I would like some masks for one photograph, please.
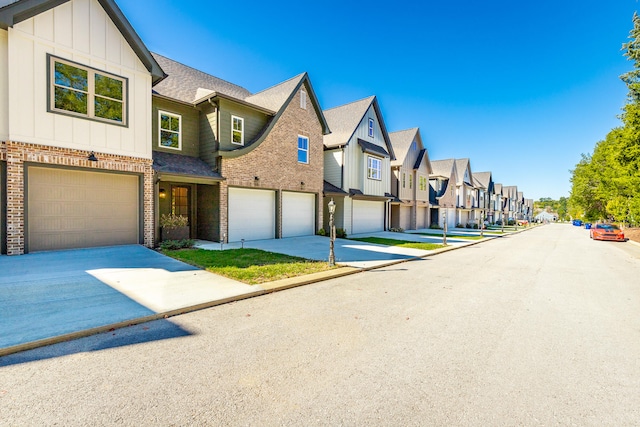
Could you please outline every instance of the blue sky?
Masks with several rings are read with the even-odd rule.
[[[376,94],[389,132],[418,126],[432,160],[470,157],[472,171],[491,171],[495,182],[516,186],[529,198],[569,196],[571,168],[619,123],[618,116],[626,100],[626,88],[618,76],[632,68],[620,49],[631,31],[633,14],[639,7],[638,0],[545,0],[529,1],[495,0],[424,1],[405,4],[374,0],[364,2],[327,0],[322,2],[265,1],[221,2],[205,0],[115,0],[150,50],[257,92],[306,71],[324,110]]]

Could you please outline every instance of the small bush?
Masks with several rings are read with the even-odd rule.
[[[514,225],[515,225],[515,220],[511,219],[509,221],[508,219],[507,225],[511,226]]]
[[[336,228],[336,237],[339,238],[346,238],[347,236],[346,230],[342,228]]]
[[[399,227],[397,228],[390,228],[389,231],[394,232],[403,233],[404,231],[404,229]]]
[[[474,223],[473,225],[473,229],[478,229],[479,227],[477,226],[479,225]]]
[[[442,227],[438,225],[440,224],[433,222],[435,223],[431,223],[429,227],[431,229],[442,229]]]
[[[174,228],[188,226],[188,217],[180,215],[174,215],[162,214],[159,220],[160,227],[170,228]]]
[[[183,240],[166,240],[160,243],[160,248],[163,250],[175,250],[179,249],[192,248],[195,244],[195,240],[189,239],[185,239]]]
[[[322,236],[326,236],[328,235],[327,230],[326,232],[324,228],[322,228],[318,230],[316,234]]]
[[[467,223],[465,227],[468,229],[471,229],[473,225],[471,223]]]
[[[465,228],[465,226],[461,223],[457,223],[456,226],[456,228]]]

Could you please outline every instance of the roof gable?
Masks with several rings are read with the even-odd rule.
[[[447,159],[443,160],[435,160],[431,161],[432,172],[431,175],[434,178],[442,177],[441,178],[449,179],[455,171],[456,165],[454,159]]]
[[[423,147],[418,127],[410,129],[388,133],[396,158],[391,164],[391,166],[401,166],[409,153],[413,143],[416,142],[416,149],[418,152],[423,149]]]
[[[329,126],[332,130],[332,134],[325,136],[324,141],[325,148],[335,148],[347,144],[364,121],[366,115],[370,108],[373,108],[376,117],[381,130],[382,138],[384,141],[391,160],[395,160],[395,155],[377,99],[374,95],[370,97],[324,111],[324,115],[327,120]]]
[[[138,35],[122,12],[113,0],[96,0],[101,6],[118,29],[142,63],[152,76],[153,84],[157,84],[164,79],[166,75],[161,67],[146,47]],[[70,0],[0,0],[0,28],[6,29],[18,23],[33,17],[55,7],[65,3]]]

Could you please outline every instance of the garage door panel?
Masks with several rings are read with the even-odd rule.
[[[30,167],[28,171],[28,243],[30,251],[64,249],[138,243],[140,206],[139,193],[139,176],[76,170]]]
[[[228,242],[236,242],[242,239],[251,240],[271,239],[275,237],[275,192],[271,190],[265,190],[238,188],[229,188],[228,205]]]
[[[384,210],[385,202],[354,200],[353,203],[353,220],[352,233],[355,234],[370,232],[384,231]]]
[[[282,192],[282,237],[291,237],[311,235],[315,235],[315,215],[316,211],[315,194],[290,192]]]
[[[417,229],[426,228],[428,227],[427,222],[427,208],[418,207],[417,210]]]

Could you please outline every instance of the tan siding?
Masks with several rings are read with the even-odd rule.
[[[173,102],[162,98],[153,97],[152,120],[152,132],[153,150],[198,157],[200,153],[199,140],[199,133],[200,129],[199,122],[199,110],[182,104]],[[181,116],[182,146],[181,151],[159,146],[159,111],[163,111]]]

